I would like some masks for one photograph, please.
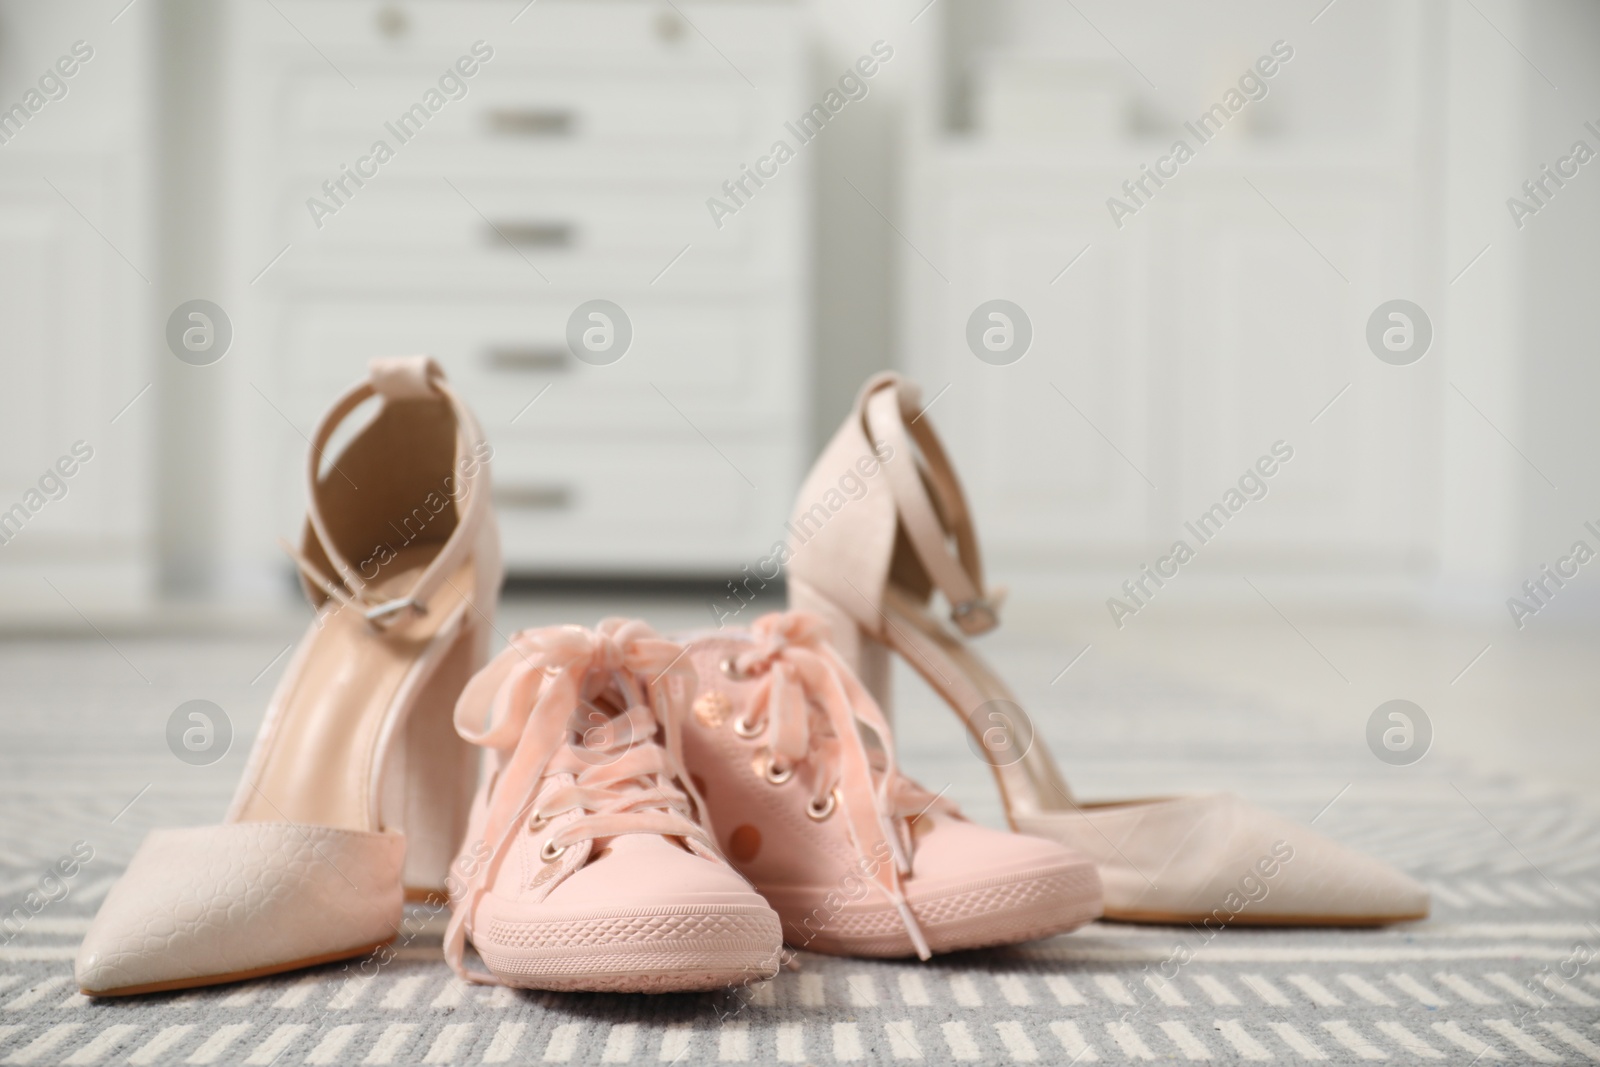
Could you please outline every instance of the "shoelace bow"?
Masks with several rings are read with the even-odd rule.
[[[894,904],[920,958],[928,959],[932,954],[904,895],[902,879],[912,873],[914,845],[910,821],[936,807],[953,815],[956,806],[929,793],[899,772],[893,753],[892,733],[878,706],[828,642],[825,624],[805,611],[766,615],[752,625],[760,644],[734,658],[736,672],[759,677],[741,728],[755,734],[765,724],[765,743],[780,771],[807,761],[815,772],[812,811],[824,810],[835,795],[843,810],[854,848],[873,880]],[[869,750],[862,736],[862,726],[877,736],[881,747]],[[813,709],[820,709],[822,723],[813,722]]]
[[[468,970],[463,962],[467,922],[504,861],[517,832],[555,826],[540,857],[551,863],[570,850],[567,873],[584,866],[592,840],[634,834],[655,834],[680,838],[697,854],[722,862],[719,853],[694,814],[702,802],[675,785],[682,708],[689,696],[687,659],[679,645],[661,638],[642,622],[607,618],[596,631],[570,626],[521,632],[467,687],[456,707],[456,728],[464,739],[496,751],[494,775],[480,839],[491,851],[452,890],[453,912],[445,937],[446,958],[458,975],[473,982],[493,983],[493,977]],[[628,702],[626,711],[606,717],[585,700],[608,688]],[[573,721],[587,705],[589,726]]]

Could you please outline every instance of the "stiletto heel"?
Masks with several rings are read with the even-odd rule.
[[[477,774],[478,752],[453,729],[454,702],[485,658],[484,625],[468,626],[446,652],[418,698],[416,710],[405,722],[403,742],[394,746],[385,775],[384,825],[405,834],[407,844],[404,880],[405,900],[438,903],[447,899],[446,874],[466,831]]]
[[[828,619],[842,653],[867,656],[874,640],[894,650],[934,688],[963,720],[995,774],[1012,827],[1024,833],[1050,838],[1094,858],[1105,888],[1105,917],[1139,922],[1204,922],[1226,903],[1241,877],[1270,879],[1270,895],[1230,912],[1230,923],[1251,925],[1374,925],[1423,918],[1430,908],[1427,890],[1408,876],[1292,822],[1223,794],[1084,804],[1074,798],[1012,692],[967,641],[997,627],[1002,593],[986,587],[976,533],[962,488],[911,383],[893,374],[880,374],[867,382],[853,411],[828,446],[801,490],[801,502],[823,499],[845,469],[866,453],[880,457],[883,471],[864,480],[865,493],[832,512],[826,523],[806,522],[809,505],[798,506],[790,529],[803,531],[790,546],[789,584],[800,604]],[[948,625],[929,613],[934,593],[941,594],[951,615]]]
[[[501,583],[500,554],[490,499],[488,448],[478,424],[431,359],[373,360],[369,377],[335,402],[314,433],[308,463],[307,520],[299,549],[290,548],[316,616],[278,684],[226,820],[219,826],[151,832],[104,901],[79,948],[75,975],[84,993],[106,996],[176,989],[260,976],[362,954],[396,935],[406,893],[437,894],[460,838],[476,774],[471,752],[452,730],[454,700],[486,655],[485,632]],[[376,413],[330,461],[326,453],[335,430],[366,401],[380,398]]]

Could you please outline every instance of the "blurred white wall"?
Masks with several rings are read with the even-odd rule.
[[[905,13],[824,8],[835,66],[852,41],[899,32],[914,42],[889,158],[895,220],[895,359],[941,396],[932,414],[953,438],[1001,571],[1056,602],[1093,612],[1229,483],[1228,473],[1285,431],[1288,409],[1352,385],[1325,420],[1307,428],[1302,479],[1212,547],[1195,575],[1161,594],[1166,607],[1261,606],[1239,579],[1254,576],[1303,609],[1420,612],[1504,622],[1524,580],[1572,549],[1593,498],[1582,443],[1594,432],[1576,409],[1589,394],[1584,289],[1597,279],[1589,242],[1598,194],[1580,173],[1537,219],[1515,227],[1506,200],[1581,137],[1600,147],[1583,125],[1600,47],[1592,5],[1276,4],[956,3]],[[1277,41],[1295,50],[1267,88],[1179,177],[1142,205],[1119,189]],[[1000,295],[1035,313],[1036,347],[1014,367],[982,367],[967,354],[960,328],[974,304]],[[1382,367],[1363,344],[1364,318],[1381,300],[1414,298],[1433,317],[1434,346],[1415,367]],[[1226,262],[1207,259],[1256,240],[1272,265],[1219,311],[1203,309]],[[1595,614],[1596,595],[1578,581],[1546,600],[1551,617]],[[1018,261],[1035,252],[1063,267],[1085,247],[1084,266],[1058,285]],[[873,228],[831,251],[841,263],[869,257],[888,227]],[[1108,197],[1138,206],[1125,231],[1106,225]],[[838,320],[831,329],[853,338],[881,327]],[[1060,384],[1082,402],[1074,414],[1048,394]],[[837,158],[838,175],[880,157]]]
[[[1526,449],[1560,487],[1553,491],[1541,481],[1525,480],[1518,510],[1521,520],[1516,555],[1522,579],[1569,551],[1574,540],[1588,536],[1585,521],[1600,526],[1600,467],[1592,459],[1600,453],[1600,424],[1593,416],[1594,399],[1600,395],[1600,342],[1592,326],[1600,262],[1595,245],[1600,233],[1600,183],[1587,165],[1575,180],[1512,237],[1525,241],[1527,268],[1518,291],[1520,331],[1512,357],[1522,364],[1521,426],[1525,427]],[[1580,138],[1600,150],[1600,136],[1585,124],[1600,125],[1600,5],[1570,0],[1528,5],[1523,22],[1525,49],[1556,82],[1556,89],[1539,80],[1531,88],[1520,158],[1524,178],[1531,177],[1540,164],[1553,163]],[[1549,603],[1550,617],[1581,616],[1592,618],[1600,613],[1600,582],[1578,582]]]
[[[652,217],[666,251],[699,242],[666,279],[676,296],[770,315],[747,367],[789,367],[746,400],[708,401],[675,429],[695,470],[685,490],[718,525],[717,549],[686,535],[682,553],[630,556],[618,575],[731,573],[769,548],[810,451],[831,432],[867,373],[893,365],[919,376],[971,489],[995,566],[1043,610],[1102,615],[1110,598],[1280,437],[1302,449],[1266,501],[1248,506],[1161,604],[1204,611],[1251,601],[1241,575],[1305,608],[1505,617],[1507,597],[1600,521],[1591,399],[1599,380],[1588,316],[1597,277],[1600,167],[1586,166],[1519,230],[1505,202],[1582,137],[1599,150],[1600,9],[1582,0],[1232,2],[1213,4],[941,0],[683,5],[694,28],[668,32],[669,8],[647,3],[542,4],[511,23],[520,2],[337,0],[292,9],[298,24],[267,45],[239,29],[268,25],[258,0],[25,3],[0,2],[0,104],[20,98],[63,49],[92,38],[97,57],[0,152],[0,240],[10,244],[0,368],[5,408],[0,508],[12,506],[76,438],[105,438],[107,463],[0,549],[0,587],[15,618],[68,617],[84,605],[137,613],[176,597],[233,605],[284,589],[270,542],[295,530],[293,457],[325,397],[283,368],[319,316],[416,299],[410,283],[316,292],[306,260],[259,284],[240,274],[294,187],[349,155],[338,137],[294,145],[281,190],[255,178],[287,148],[236,71],[270,53],[307,78],[332,79],[327,61],[423,69],[465,41],[383,36],[398,16],[425,27],[442,10],[472,34],[503,34],[511,62],[485,68],[485,93],[549,92],[561,79],[525,62],[568,11],[641,29],[665,86],[679,69],[742,116],[726,144],[695,153],[669,144],[622,176],[616,146],[565,145],[562,166],[584,167]],[[719,232],[703,230],[705,196],[881,40],[895,55],[807,149],[804,160]],[[1117,228],[1105,203],[1152,161],[1278,40],[1295,50],[1258,99]],[[241,347],[206,375],[173,359],[162,336],[167,314],[185,299],[237,293]],[[1394,296],[1421,303],[1436,330],[1429,354],[1409,368],[1381,365],[1363,342],[1366,315]],[[987,366],[966,348],[965,324],[977,304],[1010,298],[1032,317],[1036,346],[1014,366]],[[457,169],[450,153],[475,133],[464,116],[430,156],[402,160],[390,187]],[[598,261],[570,297],[614,281],[652,299],[651,266]],[[1549,618],[1600,614],[1600,596],[1586,573],[1549,600]],[[534,190],[546,163],[516,147],[494,157],[495,180]],[[523,529],[522,569],[594,572],[592,560],[541,552],[535,523]],[[759,272],[697,273],[721,241],[759,250]],[[782,41],[745,40],[745,19],[771,8],[798,28]],[[732,462],[774,471],[752,495],[699,441],[711,438]],[[367,77],[342,100],[380,115],[392,101]],[[579,471],[579,452],[559,438],[532,454]],[[435,320],[465,337],[483,315],[464,306]],[[288,426],[249,390],[260,387],[293,416]],[[493,289],[516,310],[520,281]],[[637,176],[660,173],[666,202]],[[401,343],[374,320],[373,344]],[[18,266],[49,249],[42,272]]]

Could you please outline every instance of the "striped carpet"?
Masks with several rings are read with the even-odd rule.
[[[1546,793],[1537,784],[1476,776],[1432,758],[1407,769],[1383,765],[1366,751],[1360,723],[1308,737],[1281,714],[1163,679],[1084,664],[1049,685],[1071,652],[1007,645],[997,655],[1085,795],[1222,786],[1244,793],[1412,871],[1434,888],[1436,915],[1426,923],[1380,932],[1226,930],[1204,945],[1194,930],[1098,924],[1052,941],[913,964],[844,960],[804,954],[775,981],[735,993],[654,997],[534,994],[459,985],[438,956],[443,917],[417,913],[422,932],[386,966],[342,965],[210,990],[98,1003],[77,995],[70,980],[71,958],[90,917],[143,833],[153,826],[214,821],[226,800],[256,727],[282,641],[117,642],[116,647],[58,642],[0,648],[0,903],[8,913],[61,857],[93,850],[60,899],[41,909],[13,938],[0,934],[0,1064],[953,1063],[1313,1062],[1600,1063],[1600,814],[1588,799]],[[903,731],[904,760],[927,785],[947,788],[976,819],[999,818],[991,784],[951,724],[929,718],[929,728]],[[172,708],[192,697],[212,700],[235,714],[235,748],[213,767],[188,767],[168,754],[162,734]],[[1195,955],[1170,981],[1155,972],[1181,943]]]

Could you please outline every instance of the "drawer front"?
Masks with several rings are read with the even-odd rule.
[[[293,305],[284,316],[283,339],[291,377],[289,395],[311,399],[331,395],[362,375],[371,356],[423,352],[435,355],[492,432],[536,432],[542,427],[658,427],[683,431],[688,420],[708,431],[718,428],[780,432],[798,425],[799,323],[784,330],[785,301],[754,301],[740,306],[713,299],[698,301],[653,294],[648,298],[618,297],[632,325],[633,338],[623,358],[601,367],[577,360],[566,346],[567,321],[582,300],[550,298],[519,302],[473,301],[304,303]],[[313,405],[295,414],[308,419],[317,415]]]
[[[789,500],[778,488],[791,484],[799,457],[787,449],[762,438],[730,437],[719,443],[720,454],[691,432],[653,435],[619,443],[596,434],[548,436],[497,444],[493,465],[496,507],[509,568],[525,571],[572,568],[600,573],[658,569],[682,572],[724,571],[761,558],[781,539]]]
[[[675,284],[697,277],[747,281],[752,273],[773,274],[788,272],[781,255],[794,250],[776,237],[786,218],[780,211],[751,215],[748,225],[713,227],[703,202],[714,190],[703,184],[686,182],[665,187],[615,179],[584,184],[497,180],[394,179],[373,181],[314,231],[305,200],[319,191],[310,176],[288,183],[277,206],[281,234],[303,234],[282,266],[286,272],[332,268],[352,271],[345,284],[360,283],[359,269],[421,272],[446,287],[458,271],[507,276],[538,284],[529,267],[553,281],[580,276],[645,287],[690,243],[693,249],[672,269]]]
[[[609,69],[648,65],[725,70],[730,87],[743,84],[694,28],[703,27],[723,51],[736,59],[777,51],[780,45],[766,38],[774,13],[773,4],[743,12],[738,4],[682,2],[668,6],[648,0],[602,0],[582,3],[516,0],[365,0],[331,3],[326,0],[277,0],[273,5],[241,5],[253,41],[297,55],[306,49],[304,33],[340,67],[360,59],[434,57],[458,41],[463,52],[475,39],[485,39],[496,49],[496,62],[507,55],[553,61],[581,59]]]
[[[364,147],[376,137],[409,154],[474,142],[514,150],[610,149],[645,154],[696,148],[727,149],[749,140],[762,103],[758,97],[729,93],[725,79],[714,72],[691,72],[670,81],[635,71],[598,79],[588,67],[559,73],[541,70],[541,77],[507,76],[490,62],[474,78],[446,88],[450,95],[436,113],[408,114],[440,77],[436,65],[387,65],[360,74],[364,93],[357,95],[331,70],[296,66],[284,80],[283,136],[291,140],[311,139]]]

